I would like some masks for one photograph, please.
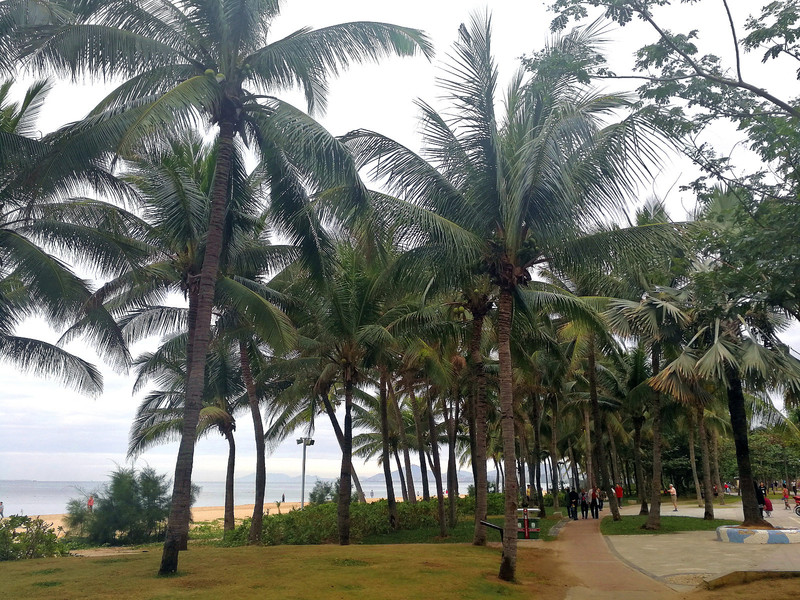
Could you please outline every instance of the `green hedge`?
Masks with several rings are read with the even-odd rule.
[[[293,510],[288,513],[265,516],[262,540],[265,545],[334,543],[338,540],[337,505],[332,503],[317,505],[310,505],[301,510]],[[355,503],[350,505],[351,529],[351,540],[356,543],[368,535],[386,533],[390,531],[388,512],[388,502],[382,501],[367,504]],[[437,504],[435,499],[427,502],[397,503],[399,525],[399,529],[415,529],[437,525]],[[225,545],[243,545],[247,543],[251,520],[247,519],[225,538]],[[465,509],[465,499],[461,499],[457,505],[459,516],[469,515],[473,513]]]

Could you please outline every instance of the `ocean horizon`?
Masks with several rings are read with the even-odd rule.
[[[108,481],[47,481],[25,480],[0,480],[0,499],[4,504],[4,516],[17,515],[35,516],[66,513],[67,502],[74,498],[84,500],[103,489]],[[301,498],[301,477],[282,474],[267,475],[265,503],[279,502],[283,496],[286,502],[299,502]],[[194,506],[199,507],[224,506],[225,481],[197,481],[196,485],[201,488]],[[254,500],[255,486],[253,475],[238,478],[234,483],[234,505],[252,504]],[[386,485],[382,476],[373,476],[360,481],[365,496],[379,498],[386,497]],[[304,495],[306,501],[317,480],[327,482],[337,479],[312,476],[306,476]],[[467,486],[472,484],[472,480],[459,477],[459,493],[466,493]],[[400,480],[393,481],[396,496],[400,496]],[[422,481],[414,481],[416,492],[421,495]],[[431,480],[431,491],[435,493],[435,486]]]

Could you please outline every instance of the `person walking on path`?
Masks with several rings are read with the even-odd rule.
[[[782,490],[782,494],[785,506],[785,510],[791,510],[791,508],[789,502],[789,491],[787,486],[785,482]]]
[[[570,490],[568,487],[568,496],[569,516],[574,520],[578,520],[577,513],[579,497],[576,490]]]
[[[591,490],[591,499],[590,506],[591,514],[594,519],[599,519],[599,512],[598,508],[599,504],[599,496],[598,489],[594,486]]]
[[[673,512],[677,512],[678,510],[677,499],[677,491],[674,486],[673,484],[670,484],[668,491],[670,495],[673,506]]]
[[[763,481],[760,486],[754,482],[754,485],[756,496],[757,501],[759,508],[761,518],[763,518],[763,514],[765,503],[765,493],[761,490],[764,486]]]
[[[618,506],[622,507],[623,490],[622,485],[618,483],[615,488],[615,492],[617,500]]]
[[[580,502],[582,519],[588,519],[589,507],[589,502],[588,497],[586,491],[582,488],[580,496]]]

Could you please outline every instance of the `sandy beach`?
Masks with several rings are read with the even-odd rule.
[[[192,509],[192,518],[195,523],[205,522],[224,519],[224,506],[216,506],[212,507],[196,507]],[[280,503],[280,508],[274,503],[265,503],[264,507],[265,515],[269,510],[269,514],[285,513],[295,508],[300,508],[300,502],[286,502]],[[66,514],[50,514],[38,516],[47,523],[52,523],[54,528],[65,527]],[[234,506],[234,511],[235,519],[241,520],[252,516],[254,505],[252,504]]]

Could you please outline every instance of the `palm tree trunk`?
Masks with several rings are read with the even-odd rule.
[[[447,468],[448,494],[448,524],[451,529],[456,527],[457,523],[457,511],[456,503],[458,496],[457,463],[456,454],[456,426],[458,419],[458,406],[459,400],[455,397],[452,401],[453,405],[449,417],[446,421],[448,440],[448,464]]]
[[[501,412],[501,426],[504,460],[505,482],[505,498],[503,551],[499,573],[499,579],[506,581],[514,581],[516,572],[517,546],[517,522],[518,490],[515,471],[516,458],[514,404],[510,341],[513,310],[513,300],[510,289],[501,287],[498,305],[497,326],[499,365],[499,400]]]
[[[694,416],[690,407],[688,417],[689,423],[688,442],[689,457],[698,506],[703,506],[703,501],[696,464],[695,443],[695,429]]]
[[[661,433],[661,394],[653,389],[652,396],[652,432],[653,458],[650,508],[647,521],[643,527],[648,530],[660,530],[660,513],[662,484]],[[654,344],[652,350],[652,371],[654,375],[660,373],[660,348],[658,344]]]
[[[610,423],[606,420],[605,428],[608,435],[609,451],[611,457],[612,479],[617,482],[622,482],[623,478],[623,473],[620,467],[619,456],[616,445],[616,441],[611,428]],[[629,495],[631,495],[630,484],[630,480],[627,476],[627,471],[626,469],[624,479],[627,486]]]
[[[382,449],[382,461],[386,483],[389,520],[390,528],[395,529],[399,526],[395,495],[391,473],[391,467],[389,453],[389,432],[387,402],[387,377],[385,369],[380,370],[379,394]]]
[[[710,454],[704,415],[704,406],[697,406],[698,433],[700,441],[701,454],[703,474],[703,483],[705,500],[704,505],[704,520],[714,520],[712,479],[711,479]]]
[[[545,514],[544,495],[543,497],[541,482],[541,458],[542,454],[541,447],[541,434],[540,429],[541,423],[540,396],[536,394],[533,398],[532,414],[531,415],[534,443],[533,455],[531,456],[530,463],[534,466],[535,470],[531,477],[533,485],[535,479],[535,483],[537,499],[537,503],[539,510],[539,518],[544,518]]]
[[[236,451],[233,433],[233,427],[230,426],[225,428],[224,435],[229,447],[226,474],[224,519],[223,532],[233,531],[235,527],[234,508],[234,489],[235,459]]]
[[[344,453],[344,435],[336,417],[335,411],[326,394],[321,392],[319,396],[325,408],[330,420],[340,448]],[[367,503],[359,480],[356,471],[351,462],[350,467],[351,480],[353,485],[356,489],[357,496],[360,503]]]
[[[396,418],[398,430],[398,443],[403,454],[404,463],[406,471],[406,480],[408,500],[412,503],[416,503],[417,499],[414,485],[413,476],[408,440],[406,434],[404,421],[391,380],[387,378],[387,387],[388,401],[390,402]]]
[[[719,464],[719,453],[718,434],[716,429],[712,428],[710,429],[712,462],[712,468],[714,481],[717,487],[718,493],[720,500],[720,505],[725,505],[725,490],[722,484],[720,475]]]
[[[254,506],[248,540],[252,544],[257,544],[261,542],[263,530],[263,514],[266,482],[265,447],[264,430],[253,378],[247,346],[243,340],[239,345],[242,374],[246,388],[248,400],[254,427],[256,454],[255,492]]]
[[[435,421],[431,397],[430,386],[427,395],[427,405],[429,432],[429,436],[434,475],[437,493],[438,509],[438,516],[440,536],[443,538],[447,536],[442,480]]]
[[[593,467],[592,460],[593,448],[592,443],[590,413],[590,406],[583,405],[583,409],[584,425],[586,454],[586,470],[588,483],[590,487],[594,487],[596,485],[595,478],[595,473]]]
[[[419,452],[419,458],[423,492],[423,501],[430,501],[430,495],[426,460],[425,455],[424,429],[422,423],[421,408],[417,401],[413,388],[413,384],[410,380],[408,383],[408,390],[410,402],[413,414]]]
[[[551,425],[550,448],[552,482],[553,506],[554,510],[560,509],[560,501],[559,497],[560,489],[560,476],[558,462],[559,464],[557,441],[558,405],[558,399],[554,393],[551,397]]]
[[[728,402],[739,473],[741,495],[744,520],[744,525],[755,525],[765,527],[772,527],[761,517],[755,492],[750,457],[748,438],[748,425],[745,407],[745,401],[740,378],[738,372],[726,363],[726,373],[728,380]]]
[[[392,451],[395,458],[399,478],[400,482],[401,490],[402,497],[404,502],[408,502],[408,494],[405,477],[403,471],[402,465],[399,454],[395,446]]]
[[[482,354],[480,350],[485,312],[478,310],[473,310],[473,318],[470,342],[470,358],[474,391],[473,396],[475,423],[475,440],[474,463],[476,486],[475,530],[472,544],[478,546],[486,546],[486,527],[480,523],[486,519],[488,508],[488,486],[486,444],[487,437],[486,424],[486,380]]]
[[[339,486],[338,508],[337,513],[339,540],[340,545],[350,545],[350,516],[351,482],[352,438],[352,407],[353,383],[350,371],[351,367],[345,366],[344,380],[345,386],[345,410],[342,451],[342,457]]]
[[[641,506],[639,514],[640,516],[649,514],[643,463],[642,458],[641,437],[642,429],[644,422],[644,416],[637,416],[633,418],[634,433],[633,437],[634,445],[634,467],[637,491],[637,496]]]
[[[206,356],[210,339],[212,308],[223,242],[223,230],[234,136],[233,104],[227,101],[219,125],[218,145],[213,185],[211,193],[211,207],[203,263],[200,276],[196,325],[192,343],[192,350],[187,367],[188,374],[183,423],[175,470],[172,499],[159,573],[165,575],[177,572],[179,550],[188,539],[191,499],[191,480],[198,422],[202,401]]]
[[[589,391],[592,410],[594,433],[594,450],[602,488],[608,494],[610,510],[614,521],[621,520],[616,494],[608,478],[609,471],[605,459],[605,452],[603,446],[602,421],[597,390],[597,378],[595,354],[596,345],[593,333],[589,341],[589,350],[587,358],[588,364],[587,372],[589,383]],[[587,449],[587,454],[592,450]]]

